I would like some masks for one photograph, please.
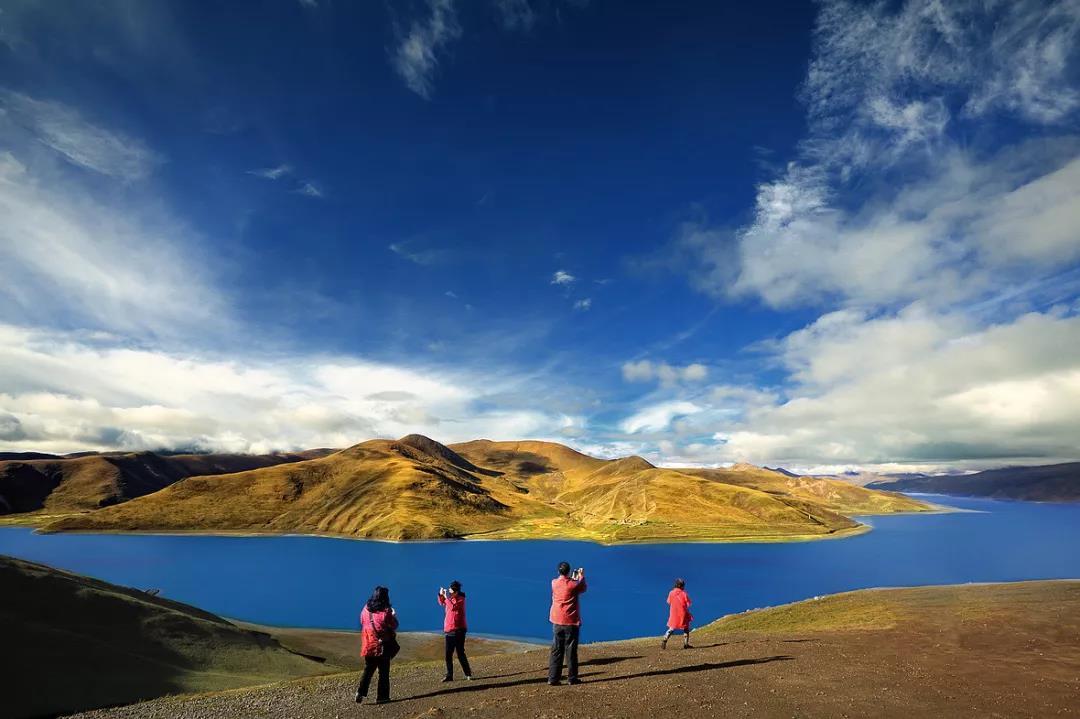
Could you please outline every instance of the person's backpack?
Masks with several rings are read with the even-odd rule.
[[[366,657],[380,657],[383,653],[383,642],[376,631],[370,613],[361,612],[361,656]]]

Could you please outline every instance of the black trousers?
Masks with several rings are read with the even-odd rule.
[[[378,669],[378,679],[376,701],[388,701],[390,697],[390,666],[391,656],[384,655],[376,657],[365,657],[365,665],[358,690],[360,696],[367,697],[372,677]]]
[[[446,676],[452,678],[454,673],[453,657],[456,651],[458,660],[466,677],[471,676],[472,672],[465,652],[466,630],[457,630],[445,634],[445,654]]]
[[[578,644],[580,627],[576,625],[553,625],[553,638],[549,660],[549,682],[560,682],[564,657],[566,657],[568,680],[573,681],[578,680]]]

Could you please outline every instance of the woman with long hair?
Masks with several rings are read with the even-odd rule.
[[[386,587],[377,586],[362,611],[360,617],[362,640],[361,651],[365,664],[361,680],[356,692],[355,701],[360,704],[367,695],[372,677],[377,670],[379,675],[377,685],[376,704],[388,702],[390,698],[390,662],[400,649],[395,635],[399,624]]]

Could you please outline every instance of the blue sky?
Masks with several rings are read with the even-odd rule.
[[[1080,458],[1080,74],[1077,2],[616,3],[597,0],[431,0],[409,3],[280,0],[262,3],[96,1],[66,8],[9,0],[0,4],[0,441],[11,449],[166,448],[243,451],[332,446],[419,430],[440,440],[548,438],[605,456],[638,453],[659,462],[709,464],[747,461],[816,470],[974,467]]]

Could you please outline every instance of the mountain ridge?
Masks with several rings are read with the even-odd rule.
[[[707,541],[769,540],[831,536],[862,530],[862,525],[843,515],[843,511],[924,511],[928,505],[898,495],[873,492],[829,480],[800,479],[797,486],[780,474],[756,468],[736,471],[660,468],[637,456],[604,461],[553,442],[473,440],[448,446],[416,434],[395,440],[371,439],[327,456],[235,473],[188,477],[151,494],[84,514],[63,517],[44,524],[44,531],[195,531],[269,533],[293,532],[398,540],[464,538],[570,538],[605,542],[698,540]]]

